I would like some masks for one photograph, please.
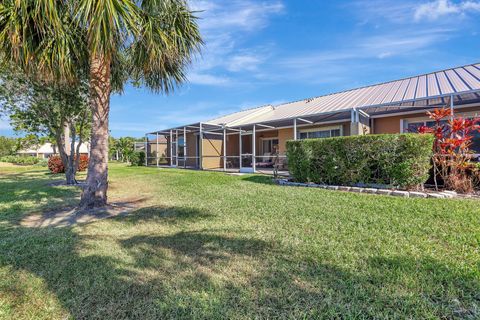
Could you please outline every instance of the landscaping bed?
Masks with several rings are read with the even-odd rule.
[[[406,198],[429,198],[440,199],[463,198],[473,198],[480,199],[480,195],[476,193],[464,194],[459,194],[455,191],[445,190],[439,191],[431,189],[426,189],[422,191],[413,191],[393,189],[382,187],[378,188],[374,187],[342,186],[308,183],[302,183],[291,181],[287,179],[278,179],[274,182],[279,185],[286,186],[304,187],[317,188],[350,192],[394,196]]]

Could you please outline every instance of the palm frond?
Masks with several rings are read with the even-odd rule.
[[[187,3],[182,0],[144,0],[141,4],[142,13],[141,18],[140,32],[135,38],[132,44],[127,50],[130,61],[129,65],[132,77],[153,90],[169,93],[177,86],[186,80],[186,69],[191,62],[194,54],[198,52],[203,44],[196,18],[189,9]]]
[[[3,0],[0,4],[0,58],[4,62],[17,64],[22,70],[46,80],[77,81],[83,78],[89,67],[91,57],[100,54],[106,57],[106,63],[110,63],[112,84],[114,89],[121,91],[125,82],[129,79],[146,86],[157,92],[170,92],[177,86],[186,80],[186,71],[194,56],[198,52],[203,44],[195,15],[189,8],[186,0],[115,0]]]
[[[75,29],[71,23],[70,13],[65,1],[54,1],[44,0],[40,1],[16,0],[5,0],[0,5],[0,51],[4,60],[16,64],[28,73],[44,79],[71,81],[76,78],[76,74],[81,67],[81,55],[82,33]]]

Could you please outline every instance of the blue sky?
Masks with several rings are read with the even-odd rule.
[[[200,27],[206,43],[201,56],[197,58],[188,71],[189,81],[170,96],[153,94],[147,90],[128,87],[124,93],[112,96],[110,125],[113,136],[142,136],[146,132],[213,118],[219,115],[266,104],[274,104],[311,97],[365,85],[396,79],[458,65],[480,62],[480,1],[427,0],[421,1],[367,0],[363,1],[277,0],[191,0],[192,9],[200,10]],[[0,134],[12,134],[7,119],[0,121]]]

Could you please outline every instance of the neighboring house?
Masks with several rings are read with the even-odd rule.
[[[32,156],[40,158],[45,159],[49,158],[50,156],[58,154],[58,148],[54,144],[50,143],[44,143],[43,145],[31,147],[31,148],[18,151],[17,154],[25,156]],[[80,154],[84,154],[89,155],[90,149],[89,143],[82,143],[80,146]],[[77,147],[78,143],[76,143],[75,148]]]
[[[469,117],[480,114],[480,64],[473,64],[431,73],[297,101],[274,106],[269,105],[241,111],[211,120],[153,132],[146,135],[147,157],[147,165],[164,165],[204,169],[239,170],[245,172],[252,172],[271,169],[274,160],[272,155],[278,151],[280,161],[287,170],[286,147],[287,140],[355,135],[409,132],[414,132],[418,126],[431,124],[426,114],[426,110],[432,110],[436,107],[449,107],[458,115]],[[476,134],[472,148],[480,154],[480,134]]]

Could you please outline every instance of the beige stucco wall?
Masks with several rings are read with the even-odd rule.
[[[196,151],[197,153],[197,145],[196,147],[197,140],[197,136],[193,133],[187,133],[186,137],[187,151],[187,157],[193,157],[197,156]],[[187,166],[190,166],[195,167],[197,164],[197,160],[194,158],[188,158],[187,161]]]
[[[202,162],[202,169],[215,169],[223,167],[223,162],[221,157],[223,152],[223,136],[205,136],[202,140],[202,153],[203,157]]]
[[[373,132],[376,134],[399,133],[400,131],[400,120],[405,117],[401,116],[391,116],[393,117],[381,118],[377,118],[373,120]]]
[[[279,129],[278,131],[279,145],[279,154],[282,155],[286,154],[286,143],[288,140],[292,140],[294,139],[294,135],[293,128],[286,128],[284,129]]]
[[[158,155],[159,163],[160,164],[167,164],[169,160],[167,157],[169,156],[168,153],[168,146],[165,142],[157,144],[154,140],[153,142],[149,142],[148,147],[148,156],[152,158],[149,159],[149,164],[154,165],[156,165],[157,154]]]
[[[234,134],[232,135],[228,135],[227,138],[227,156],[238,156],[239,154],[239,136],[238,134]]]

